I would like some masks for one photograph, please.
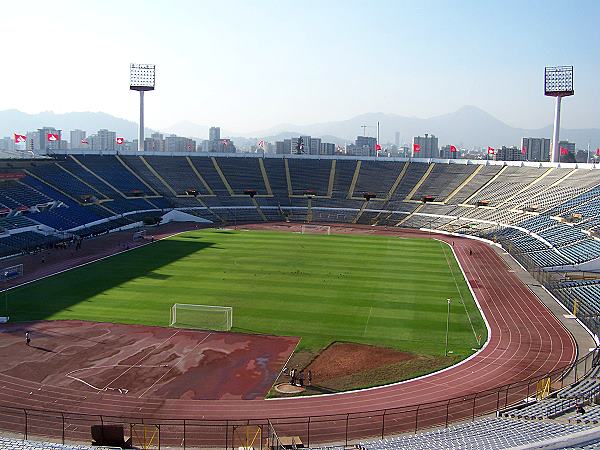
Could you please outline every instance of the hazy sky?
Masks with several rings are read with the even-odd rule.
[[[1,3],[4,64],[0,74],[0,109],[16,108],[31,113],[43,111],[102,111],[137,121],[139,97],[128,89],[128,64],[134,62],[157,64],[156,90],[146,96],[146,126],[161,129],[183,120],[239,131],[259,130],[281,123],[304,124],[345,119],[366,112],[395,113],[408,116],[428,117],[451,112],[466,104],[476,105],[513,126],[532,128],[552,123],[553,100],[543,96],[543,69],[545,65],[575,65],[575,96],[563,102],[563,126],[573,128],[600,127],[600,1],[500,0],[453,1],[253,0],[177,1],[110,1],[14,0]]]

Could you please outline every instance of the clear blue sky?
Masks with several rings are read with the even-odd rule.
[[[271,0],[265,1],[128,1],[34,1],[22,0],[2,4],[5,65],[0,75],[0,109],[14,108],[26,111],[102,111],[136,121],[138,97],[127,89],[129,62],[157,63],[157,90],[147,96],[146,122],[148,127],[165,129],[179,120],[218,126],[237,131],[260,130],[282,122],[302,124],[344,119],[365,112],[383,112],[423,118],[451,112],[466,104],[476,105],[514,126],[539,127],[552,123],[553,99],[543,97],[543,69],[545,65],[575,65],[575,96],[564,101],[563,127],[600,127],[600,1],[586,0],[571,1],[356,1]]]

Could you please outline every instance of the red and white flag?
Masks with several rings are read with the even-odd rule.
[[[560,147],[560,155],[568,155],[569,153],[568,149],[564,147]]]
[[[89,141],[86,139],[82,139],[81,142],[81,144],[85,145],[89,145]]]
[[[596,156],[600,156],[600,148],[597,148],[596,151]]]
[[[18,134],[19,133],[14,133],[14,142],[17,143],[25,142],[27,139],[28,138],[24,135]]]
[[[376,144],[376,150],[377,152],[381,151],[381,146],[380,144]]]
[[[416,153],[420,152],[421,148],[420,144],[415,144],[417,143],[413,144],[413,151]]]
[[[526,155],[527,153],[527,149],[524,145],[521,150],[522,155]]]
[[[257,146],[262,149],[264,150],[265,148],[265,144],[264,140],[259,140]]]
[[[117,137],[116,140],[116,144],[120,145],[124,144],[125,140],[123,137]]]
[[[450,145],[450,152],[457,152],[457,148],[453,145]]]
[[[495,155],[495,149],[491,147],[488,147],[487,151],[488,155]]]
[[[59,141],[59,135],[56,133],[48,133],[47,136],[47,140],[51,142]]]

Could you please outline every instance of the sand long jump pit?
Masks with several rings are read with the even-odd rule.
[[[189,399],[255,399],[264,398],[286,362],[298,344],[299,338],[224,332],[214,332],[147,326],[65,320],[7,324],[0,326],[0,358],[3,362],[0,373],[13,377],[46,385],[73,389],[86,392],[108,392],[136,398]],[[31,344],[26,346],[25,331],[30,332]]]

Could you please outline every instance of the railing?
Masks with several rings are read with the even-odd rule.
[[[255,443],[254,448],[273,447],[275,430],[279,440],[281,436],[298,436],[305,446],[335,443],[346,445],[365,439],[382,437],[386,435],[419,431],[435,427],[446,427],[453,422],[469,420],[504,409],[536,394],[536,385],[539,380],[549,377],[555,390],[579,380],[593,367],[593,362],[596,351],[592,351],[567,367],[523,381],[451,399],[403,407],[342,414],[301,417],[290,416],[283,418],[230,420],[169,419],[130,415],[118,416],[81,414],[68,412],[0,406],[0,429],[20,434],[24,439],[31,438],[63,442],[86,442],[90,440],[90,426],[101,424],[122,424],[127,431],[132,424],[156,425],[160,427],[161,446],[185,448],[234,448],[236,444],[236,429],[252,426],[260,431],[261,441]]]

